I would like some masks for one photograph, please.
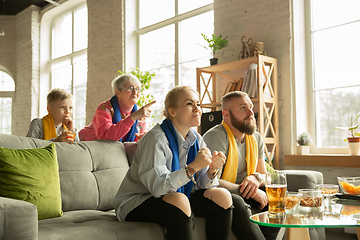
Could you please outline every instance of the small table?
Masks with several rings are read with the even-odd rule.
[[[250,221],[260,225],[272,227],[279,227],[288,228],[287,235],[287,240],[297,239],[306,240],[310,240],[308,229],[311,228],[336,228],[355,227],[358,240],[360,240],[360,200],[351,200],[334,198],[331,203],[332,209],[332,214],[325,215],[322,208],[309,208],[297,207],[296,209],[289,211],[282,217],[270,217],[267,211],[250,216]]]

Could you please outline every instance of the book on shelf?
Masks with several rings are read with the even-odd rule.
[[[240,91],[243,83],[243,81],[245,79],[241,78],[240,78],[236,85],[235,91]]]
[[[250,76],[248,75],[250,75],[250,71],[246,70],[248,71],[245,71],[243,83],[241,89],[242,92],[247,92],[248,88],[249,88],[249,80]]]
[[[250,76],[249,83],[249,87],[247,91],[248,94],[250,98],[253,98],[257,97],[257,90],[256,92],[257,86],[257,64],[251,63],[249,66]]]

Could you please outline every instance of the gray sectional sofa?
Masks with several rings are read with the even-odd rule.
[[[56,148],[58,160],[63,216],[55,218],[50,218],[38,221],[36,205],[23,201],[0,197],[0,240],[32,240],[37,239],[41,240],[104,239],[110,240],[115,239],[150,239],[158,240],[165,239],[164,228],[157,224],[130,222],[119,222],[115,215],[113,207],[113,199],[129,167],[136,145],[132,143],[126,144],[112,141],[96,140],[98,141],[81,142],[70,145],[66,143],[56,143]],[[306,171],[289,171],[288,182],[289,190],[296,191],[298,187],[307,188],[313,188],[318,183],[322,182],[322,174],[318,172]],[[44,147],[52,142],[13,135],[0,134],[0,147],[19,149]],[[194,232],[194,239],[201,240],[205,239],[205,224],[204,219],[196,218],[196,226]],[[237,239],[232,234],[230,239]]]

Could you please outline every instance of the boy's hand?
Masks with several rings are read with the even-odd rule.
[[[63,123],[67,128],[71,130],[72,129],[74,129],[74,122],[72,118],[67,118],[69,119],[65,119],[64,118]]]
[[[66,142],[70,141],[67,139],[72,137],[72,136],[70,132],[63,132],[60,136],[55,139],[54,142]]]

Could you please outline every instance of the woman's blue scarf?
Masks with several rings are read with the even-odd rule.
[[[116,95],[110,99],[110,102],[114,111],[114,115],[112,119],[112,121],[115,125],[116,124],[122,119],[119,105]],[[136,120],[125,137],[124,141],[123,142],[133,142],[135,139],[135,133],[137,133],[137,129],[136,127],[138,123],[138,120]],[[132,113],[137,111],[138,108],[136,104],[133,106]],[[122,138],[118,141],[122,142],[122,139]]]
[[[176,133],[174,127],[170,119],[165,119],[161,125],[160,125],[166,136],[168,140],[171,151],[173,156],[172,163],[172,167],[171,171],[173,172],[178,170],[180,169],[179,156],[179,147]],[[187,164],[187,165],[191,163],[195,158],[199,149],[199,146],[197,138],[195,142],[191,147],[188,153]],[[191,181],[185,185],[176,190],[179,192],[183,193],[189,198],[193,186],[193,182]]]

